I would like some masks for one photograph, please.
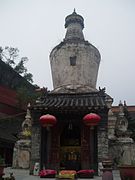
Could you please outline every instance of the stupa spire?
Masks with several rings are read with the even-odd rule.
[[[84,36],[82,31],[84,27],[84,20],[82,16],[76,13],[75,7],[73,13],[67,16],[65,20],[65,28],[67,28],[67,31],[65,36],[65,40],[84,40]]]
[[[84,24],[84,20],[82,16],[76,13],[76,12],[75,8],[72,13],[65,18],[65,28],[67,28],[66,36],[65,36],[64,40],[53,49],[50,54],[50,60],[52,73],[53,83],[54,88],[53,92],[67,93],[86,92],[97,91],[96,86],[98,71],[100,60],[100,54],[98,50],[92,45],[87,41],[85,41],[83,33]]]

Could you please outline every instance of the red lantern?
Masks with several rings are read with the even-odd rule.
[[[90,114],[85,115],[83,119],[84,124],[88,126],[95,126],[100,122],[101,118],[100,116],[94,113],[90,113]]]
[[[57,121],[55,117],[55,116],[48,114],[44,115],[42,115],[39,120],[40,122],[43,127],[50,127],[55,125]]]

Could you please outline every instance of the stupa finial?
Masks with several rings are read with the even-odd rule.
[[[75,7],[72,14],[73,15],[77,15]]]
[[[65,19],[65,28],[67,28],[67,31],[65,36],[65,40],[80,40],[84,41],[84,36],[82,31],[84,27],[84,20],[82,16],[76,13],[75,7],[74,10],[72,14],[68,15]]]

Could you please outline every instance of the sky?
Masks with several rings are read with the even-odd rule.
[[[114,105],[118,105],[119,101],[126,101],[127,105],[135,105],[135,77],[134,73],[135,69],[135,0],[0,0],[0,46],[4,47],[6,46],[17,47],[20,51],[20,57],[27,56],[29,60],[26,65],[29,72],[33,74],[34,83],[39,85],[41,87],[48,87],[49,91],[53,89],[50,64],[49,59],[49,55],[52,49],[64,39],[66,30],[64,26],[66,16],[72,13],[75,7],[77,13],[83,16],[85,28],[83,29],[85,39],[99,49],[101,56],[101,61],[98,74],[97,89],[100,85],[101,88],[106,87],[106,93],[110,95],[114,100]]]

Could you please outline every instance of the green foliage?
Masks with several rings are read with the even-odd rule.
[[[6,46],[5,48],[0,47],[0,59],[10,66],[18,73],[24,77],[24,78],[30,82],[33,82],[33,76],[32,74],[27,72],[27,67],[26,69],[25,63],[28,62],[29,59],[27,57],[23,57],[19,58],[19,52],[18,48],[15,48]]]
[[[26,80],[32,83],[33,83],[33,78],[32,80],[33,75],[30,73],[26,73],[28,72],[24,73],[24,76],[22,76],[26,79],[28,79]]]
[[[38,95],[34,90],[32,91],[29,90],[29,92],[26,87],[20,87],[17,89],[17,93],[18,105],[20,107],[25,107],[29,104],[27,103],[33,104],[37,98],[38,96]]]
[[[16,48],[5,46],[7,47],[3,48],[1,46],[0,50],[1,49],[0,53],[1,51],[1,59],[2,57],[1,61],[2,60],[7,64],[11,66],[15,65],[15,60],[17,59],[19,51],[18,48]]]
[[[24,63],[28,61],[28,58],[26,57],[22,57],[20,61],[18,63],[14,68],[14,70],[20,74],[28,72],[27,71],[27,70],[25,66],[24,67]]]

